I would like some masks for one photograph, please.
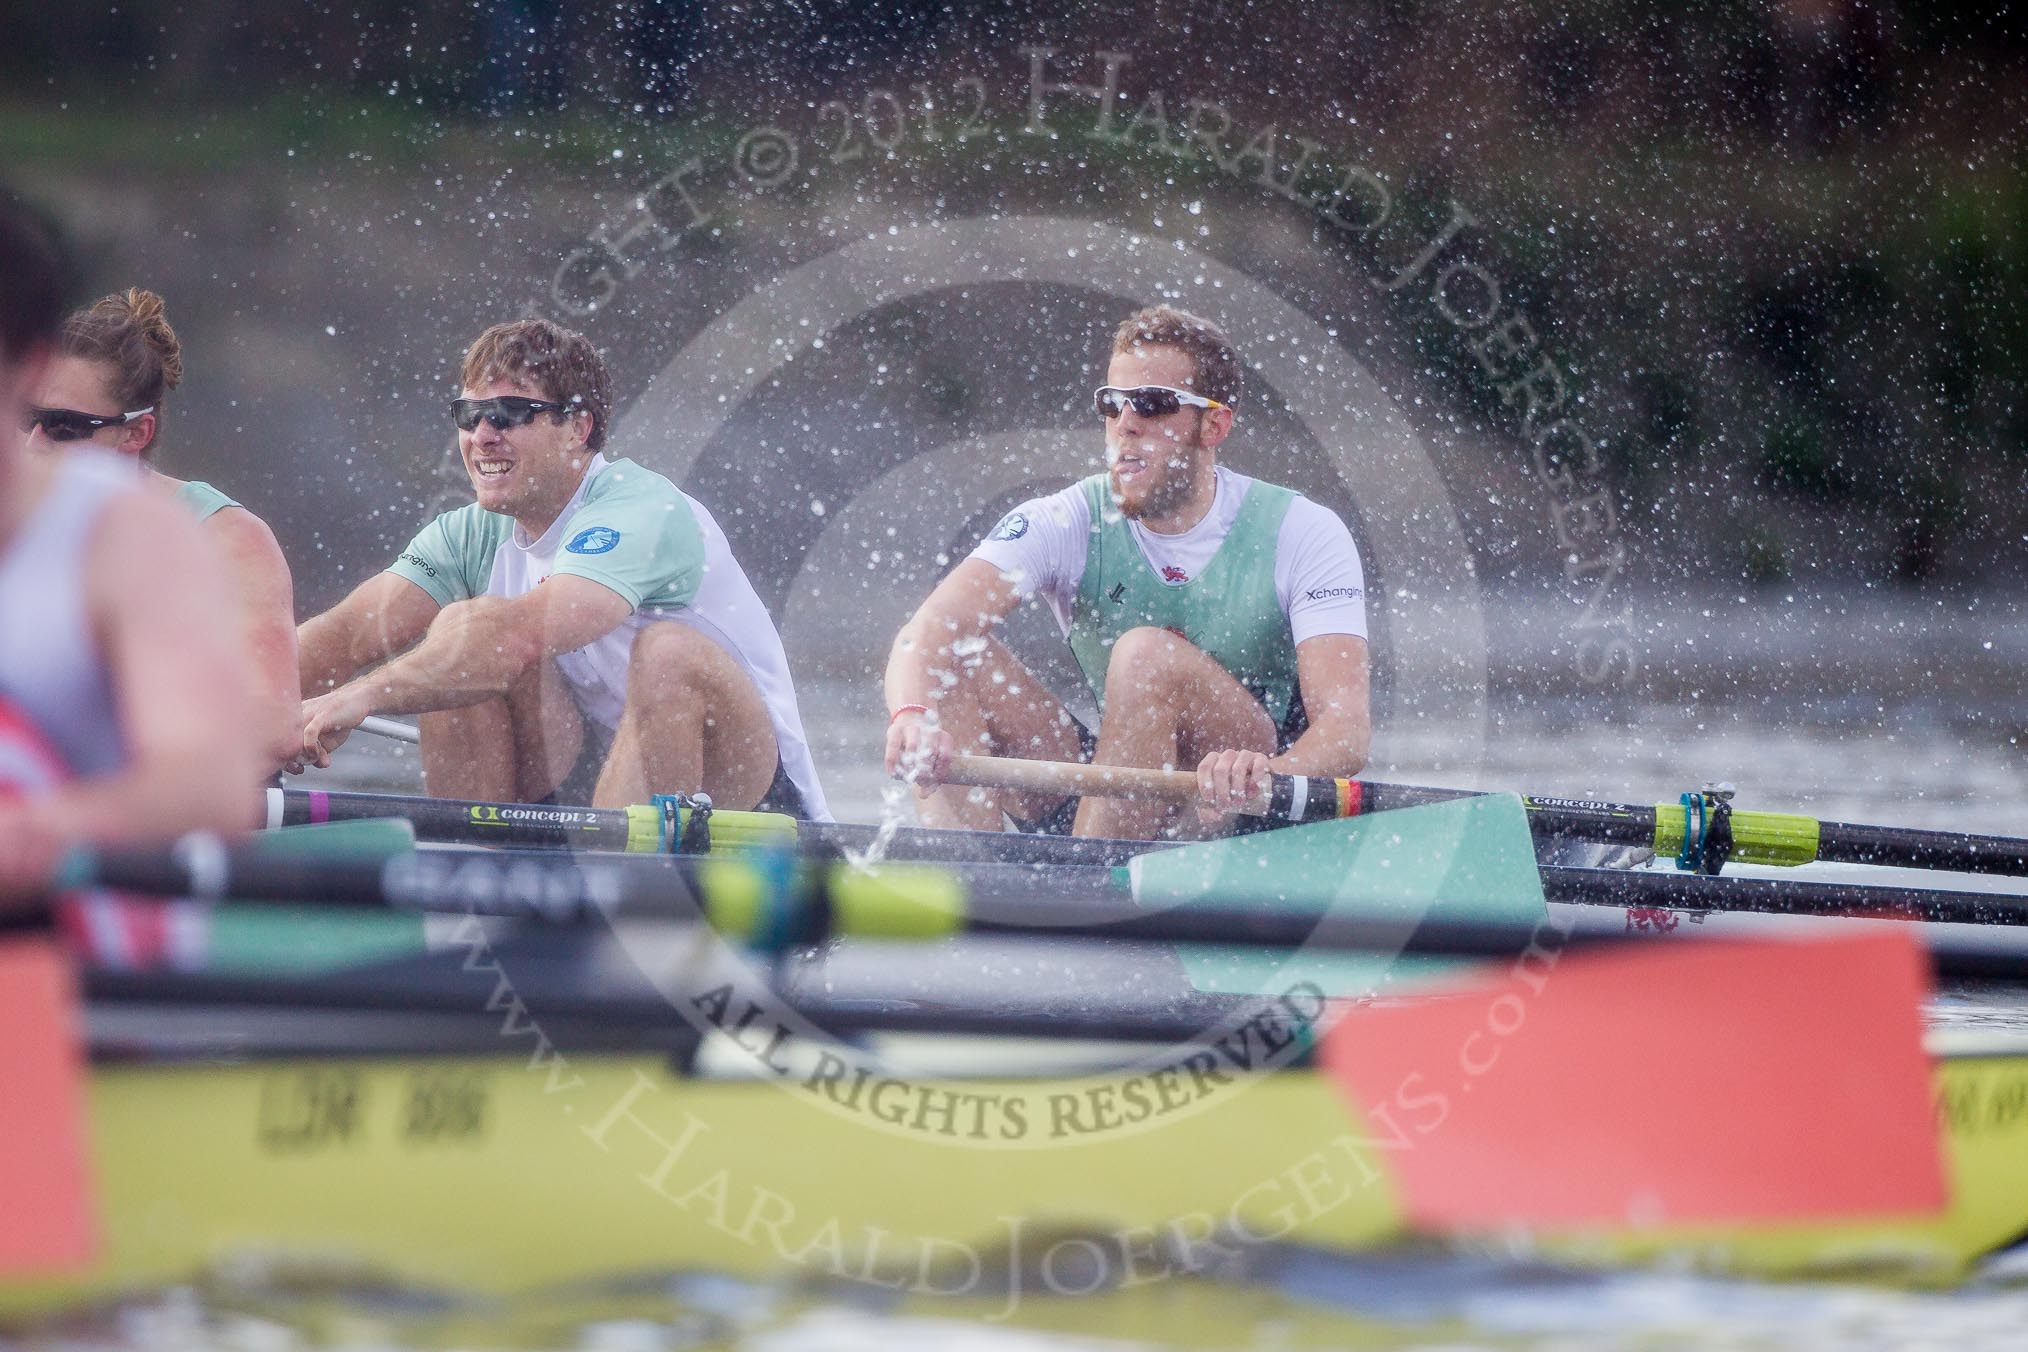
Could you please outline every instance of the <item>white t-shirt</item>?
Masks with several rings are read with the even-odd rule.
[[[803,727],[782,641],[770,616],[732,552],[722,530],[703,505],[662,476],[625,460],[594,456],[570,501],[540,539],[532,539],[510,518],[470,505],[445,514],[425,526],[389,570],[411,580],[444,606],[477,595],[521,597],[556,573],[582,575],[613,590],[636,608],[618,627],[582,648],[557,655],[555,664],[585,715],[609,730],[616,727],[624,709],[633,644],[643,626],[670,620],[702,631],[733,657],[754,684],[767,707],[782,763],[814,820],[831,819]]]
[[[92,543],[103,515],[120,495],[140,491],[140,472],[134,461],[94,447],[62,452],[50,486],[36,508],[0,550],[0,695],[14,701],[75,776],[105,775],[124,767],[129,759],[123,721],[107,657],[89,621],[85,595]]]
[[[1280,526],[1275,553],[1275,589],[1296,645],[1321,634],[1367,636],[1362,564],[1348,528],[1334,512],[1299,495],[1292,500]],[[1086,564],[1091,524],[1086,497],[1080,483],[1059,492],[1024,502],[1011,511],[970,555],[994,564],[1012,581],[1024,599],[1039,592],[1049,604],[1065,634],[1069,632],[1073,605]],[[1136,521],[1127,523],[1133,537],[1154,573],[1174,585],[1186,583],[1208,565],[1230,532],[1253,480],[1219,465],[1212,508],[1195,526],[1178,535],[1160,535]]]

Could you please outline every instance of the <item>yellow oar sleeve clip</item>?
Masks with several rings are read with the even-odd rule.
[[[1729,856],[1731,861],[1787,867],[1815,861],[1819,842],[1819,822],[1814,818],[1793,814],[1733,810],[1730,816],[1732,846]],[[1688,812],[1681,803],[1655,805],[1655,837],[1653,847],[1657,855],[1680,855],[1684,849]]]
[[[841,864],[827,866],[819,881],[801,873],[798,859],[785,852],[711,856],[700,862],[698,875],[705,916],[721,934],[757,948],[774,949],[837,936],[882,939],[936,940],[961,931],[965,913],[962,884],[951,871],[931,865],[891,864],[868,870]]]
[[[626,807],[627,834],[624,849],[630,853],[655,853],[661,851],[663,842],[662,812],[651,804],[637,804]]]
[[[962,885],[952,871],[928,865],[888,864],[868,869],[841,864],[832,866],[829,889],[837,933],[859,937],[895,939],[937,939],[955,935],[962,927],[965,909]]]
[[[698,877],[703,909],[711,925],[726,937],[755,946],[786,929],[782,888],[749,858],[712,855],[699,863]]]
[[[709,850],[795,849],[799,839],[795,818],[783,813],[711,809],[708,813],[706,837]],[[652,803],[627,806],[627,851],[634,853],[677,853],[691,832],[696,810],[684,795],[656,795]]]

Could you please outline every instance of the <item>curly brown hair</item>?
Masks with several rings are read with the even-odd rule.
[[[586,447],[595,451],[605,444],[612,399],[610,377],[600,355],[585,336],[544,319],[530,318],[493,325],[475,340],[464,357],[458,377],[464,388],[472,390],[495,379],[520,378],[540,389],[546,398],[592,413],[593,426]]]
[[[184,371],[180,343],[167,318],[163,297],[140,287],[106,296],[69,316],[60,334],[58,349],[62,355],[98,363],[112,370],[111,393],[121,413],[152,407],[156,418],[156,429],[142,453],[151,453],[160,436],[164,397],[179,385]]]
[[[1242,388],[1242,366],[1231,340],[1211,321],[1162,303],[1136,312],[1121,323],[1115,332],[1112,351],[1115,356],[1140,347],[1174,347],[1191,356],[1195,375],[1191,386],[1194,392],[1234,407]]]

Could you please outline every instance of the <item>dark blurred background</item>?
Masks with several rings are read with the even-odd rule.
[[[329,302],[367,301],[355,323],[456,334],[522,295],[498,293],[503,248],[538,255],[564,238],[480,229],[470,249],[431,240],[416,212],[440,222],[515,173],[508,210],[538,215],[532,193],[621,190],[638,162],[598,173],[597,146],[642,147],[785,100],[959,69],[1016,74],[1018,44],[1127,51],[1172,89],[1208,88],[1252,120],[1355,135],[1369,166],[1422,198],[1454,194],[1499,230],[1537,323],[1582,374],[1609,425],[1617,482],[1632,513],[1723,517],[1699,566],[1764,580],[1853,558],[1901,583],[2017,565],[2028,435],[2028,183],[2023,164],[2024,25],[2004,5],[1712,0],[1689,4],[1407,3],[1164,5],[589,3],[548,0],[469,5],[135,0],[120,5],[14,5],[0,22],[0,150],[8,170],[78,223],[105,287],[136,279],[162,288],[192,342],[180,448],[193,457],[333,453],[329,414],[301,425],[304,375],[371,400],[415,390],[420,371],[375,369],[354,341],[320,341],[318,274],[373,267],[376,296],[342,283]],[[204,410],[222,392],[245,410],[228,424]]]
[[[1767,646],[1798,596],[1860,618],[1808,630],[1810,644],[1845,635],[1849,665],[1896,667],[1902,686],[1964,680],[1968,705],[2004,703],[2028,637],[2014,600],[2028,568],[2028,28],[2004,6],[1805,0],[1579,3],[938,4],[583,3],[549,0],[453,5],[132,0],[112,5],[14,5],[0,21],[0,173],[58,211],[83,245],[98,289],[141,282],[166,294],[190,373],[165,433],[164,468],[220,481],[277,525],[307,608],[328,604],[456,492],[441,407],[461,347],[486,322],[547,305],[572,250],[692,154],[708,163],[697,191],[730,202],[720,165],[745,129],[775,123],[802,137],[805,174],[776,193],[744,193],[703,229],[642,260],[607,305],[570,315],[612,358],[624,406],[683,347],[769,278],[892,223],[1046,211],[1187,239],[1332,329],[1430,443],[1481,585],[1525,618],[1491,632],[1496,669],[1537,665],[1527,597],[1557,616],[1586,601],[1530,473],[1517,418],[1427,297],[1352,285],[1397,267],[1462,204],[1476,220],[1473,249],[1567,374],[1623,539],[1640,690],[1721,696],[1749,665],[1796,699],[1863,688],[1821,676],[1783,686]],[[717,429],[691,474],[774,601],[785,599],[823,509],[925,446],[1039,424],[1078,430],[1119,299],[1016,287],[895,305],[783,368]],[[1091,100],[1059,99],[1048,139],[1020,136],[1031,44],[1051,47],[1056,78],[1096,80],[1100,50],[1125,55],[1126,112],[1160,91],[1173,121],[1193,96],[1229,109],[1238,139],[1271,123],[1379,176],[1396,204],[1385,238],[1359,239],[1197,157],[1093,142]],[[962,147],[923,139],[817,173],[819,160],[872,90],[921,91],[955,114],[975,79],[996,131]],[[1302,481],[1303,431],[1265,397],[1248,467]],[[920,595],[964,538],[905,541],[873,570],[898,594]],[[1361,525],[1358,486],[1311,475],[1309,489]],[[1390,561],[1373,556],[1382,632]]]

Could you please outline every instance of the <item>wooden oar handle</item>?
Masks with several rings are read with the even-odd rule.
[[[1199,781],[1193,772],[960,754],[946,778],[949,783],[1086,797],[1099,797],[1184,804],[1199,801]],[[1241,815],[1269,815],[1273,785],[1264,785],[1259,795],[1236,809]]]

